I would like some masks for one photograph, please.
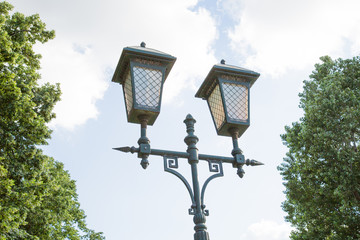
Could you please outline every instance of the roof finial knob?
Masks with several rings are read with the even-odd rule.
[[[223,58],[220,62],[221,64],[225,64],[225,60]]]
[[[145,42],[141,42],[140,46],[145,48],[146,47],[146,43]]]

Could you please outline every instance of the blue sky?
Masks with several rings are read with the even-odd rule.
[[[291,228],[284,220],[285,213],[281,210],[281,203],[285,198],[281,177],[276,168],[281,162],[287,150],[282,144],[280,136],[284,131],[284,126],[298,120],[303,114],[298,105],[303,80],[307,79],[320,56],[329,55],[334,58],[347,58],[360,54],[360,2],[356,0],[305,0],[301,1],[267,0],[157,0],[151,1],[133,0],[129,1],[121,0],[86,1],[12,0],[15,10],[28,15],[38,13],[49,28],[56,30],[56,40],[35,47],[42,55],[42,82],[60,83],[63,92],[62,99],[56,107],[57,118],[50,125],[54,131],[48,146],[43,148],[47,154],[64,163],[72,178],[76,180],[81,206],[86,212],[88,225],[97,231],[103,231],[108,240],[124,239],[135,240],[143,238],[158,239],[191,239],[194,231],[192,217],[186,213],[191,203],[184,186],[177,178],[163,171],[162,157],[149,157],[150,165],[146,171],[142,169],[136,156],[112,150],[113,146],[136,146],[140,131],[138,125],[127,123],[121,86],[110,81],[123,48],[146,42],[147,46],[174,55],[177,60],[164,86],[161,112],[154,126],[147,128],[152,148],[186,151],[186,146],[183,140],[186,135],[183,120],[189,112],[197,120],[195,133],[199,138],[199,153],[231,156],[232,143],[230,138],[217,136],[206,102],[193,97],[213,65],[225,59],[228,64],[249,68],[260,73],[260,77],[251,89],[251,125],[239,142],[246,158],[258,160],[266,164],[260,167],[245,167],[246,175],[242,180],[236,174],[236,169],[224,165],[224,177],[215,180],[208,185],[205,199],[210,215],[206,222],[211,239],[286,240]],[[185,176],[190,177],[190,170],[186,160],[180,161],[180,170]],[[201,180],[209,175],[207,166],[204,162],[198,167]]]

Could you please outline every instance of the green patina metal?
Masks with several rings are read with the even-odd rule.
[[[144,42],[140,47],[130,47],[124,48],[115,72],[112,81],[120,83],[123,87],[128,122],[137,123],[141,126],[140,137],[138,141],[139,147],[122,147],[113,149],[125,152],[136,153],[141,160],[141,166],[145,169],[149,166],[148,156],[153,155],[163,157],[164,170],[178,177],[184,184],[188,191],[191,201],[191,206],[188,213],[193,216],[194,228],[194,240],[210,240],[205,223],[209,213],[204,203],[205,191],[210,181],[224,175],[222,163],[230,163],[236,170],[241,179],[244,175],[243,165],[254,166],[263,165],[260,161],[246,159],[238,145],[238,139],[250,124],[249,111],[249,90],[259,76],[258,73],[242,68],[222,64],[214,65],[210,72],[198,91],[196,96],[207,100],[218,134],[232,137],[233,144],[232,157],[228,157],[204,154],[199,154],[196,145],[199,140],[194,134],[196,121],[189,113],[185,120],[187,135],[184,140],[187,146],[186,152],[156,149],[152,149],[147,134],[147,125],[153,125],[160,111],[162,86],[174,63],[176,58],[168,54],[152,49],[145,48]],[[198,176],[198,164],[200,160],[208,162],[209,170],[213,174],[207,178],[202,187],[200,187]],[[182,174],[175,170],[179,165],[178,159],[187,159],[191,169],[192,186]],[[157,89],[156,94],[147,88]]]
[[[186,152],[182,152],[167,150],[151,149],[143,126],[145,122],[142,120],[141,132],[141,136],[138,142],[139,144],[139,148],[133,147],[124,147],[114,148],[114,150],[118,150],[124,152],[137,153],[139,158],[142,158],[141,164],[144,169],[149,165],[148,158],[150,155],[159,156],[163,156],[164,166],[164,171],[171,173],[180,179],[188,190],[191,201],[191,206],[189,210],[189,214],[194,216],[193,220],[195,225],[194,230],[195,228],[194,240],[209,240],[209,235],[205,224],[206,218],[209,214],[204,202],[205,192],[209,182],[213,179],[224,176],[222,163],[229,163],[233,165],[233,167],[238,169],[237,173],[241,179],[245,173],[242,168],[244,165],[251,166],[258,166],[264,164],[258,161],[246,159],[238,146],[238,129],[234,127],[231,131],[233,139],[233,149],[232,153],[233,157],[227,157],[203,154],[199,154],[196,145],[198,138],[194,134],[195,129],[194,128],[195,120],[189,113],[185,120],[187,135],[184,140],[188,147]],[[197,165],[200,160],[208,162],[210,172],[214,174],[207,178],[202,187],[200,188]],[[192,183],[192,188],[191,185],[182,174],[175,170],[179,167],[178,159],[186,159],[190,165],[191,169]]]

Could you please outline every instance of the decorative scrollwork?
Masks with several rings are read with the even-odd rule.
[[[209,210],[202,210],[202,211],[205,216],[209,216]]]
[[[206,160],[208,161],[209,169],[210,172],[216,172],[216,174],[211,175],[204,183],[201,192],[201,205],[204,206],[202,209],[204,215],[207,216],[209,215],[209,211],[207,210],[205,210],[204,199],[205,191],[207,186],[209,182],[215,178],[224,176],[222,162],[220,161],[210,160]]]
[[[164,171],[167,172],[168,172],[176,176],[183,182],[189,193],[192,203],[192,208],[189,209],[189,213],[190,215],[194,215],[195,214],[195,210],[193,206],[197,206],[196,205],[192,189],[190,186],[190,185],[186,179],[178,172],[172,169],[173,168],[177,169],[178,167],[178,157],[173,157],[163,156],[164,164]]]
[[[219,167],[220,169],[221,162],[217,161],[214,161],[208,160],[209,170],[211,172],[218,172],[220,171]],[[222,167],[221,165],[221,169],[222,171]]]
[[[167,164],[169,168],[173,168],[177,169],[178,167],[178,159],[177,157],[169,158],[167,156],[166,160],[167,158]]]
[[[191,215],[195,215],[196,211],[194,208],[189,208],[188,212],[190,216]]]

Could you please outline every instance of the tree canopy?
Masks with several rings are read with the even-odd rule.
[[[63,169],[63,164],[44,154],[39,146],[46,144],[52,132],[47,125],[55,116],[52,111],[55,104],[60,98],[60,86],[48,84],[38,85],[41,55],[34,53],[33,47],[37,42],[44,43],[55,37],[54,31],[49,31],[37,15],[25,16],[20,13],[11,13],[12,7],[9,3],[2,1],[0,5],[0,143],[0,240],[23,239],[39,239],[44,240],[49,239],[104,239],[102,234],[87,228],[85,221],[85,213],[80,208],[76,191],[75,181],[71,180],[69,173]]]
[[[320,58],[323,63],[315,65],[315,69],[310,76],[310,80],[304,82],[304,89],[300,95],[300,106],[304,111],[304,115],[301,119],[290,126],[285,127],[286,133],[282,135],[282,139],[289,150],[283,164],[279,168],[284,180],[286,200],[283,204],[283,208],[289,215],[285,218],[296,228],[291,234],[291,239],[297,240],[314,239],[324,239],[351,240],[360,239],[360,109],[360,57],[355,57],[351,59],[340,59],[334,60],[326,56]]]

